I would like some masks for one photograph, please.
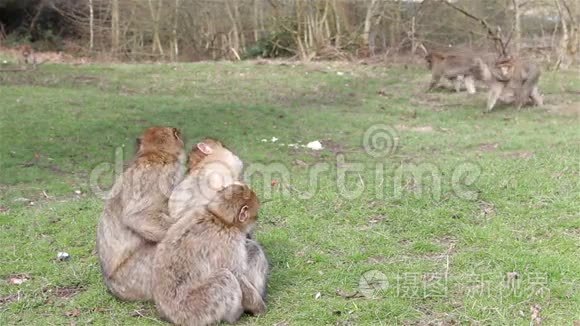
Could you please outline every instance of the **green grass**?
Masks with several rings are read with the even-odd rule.
[[[122,154],[116,162],[129,161],[137,134],[150,125],[170,125],[182,128],[190,146],[205,136],[219,137],[245,161],[247,167],[288,173],[273,175],[274,183],[256,173],[248,179],[262,199],[270,199],[262,208],[257,236],[267,251],[272,265],[267,315],[242,318],[242,325],[348,325],[435,324],[530,325],[532,306],[539,304],[544,325],[570,325],[580,318],[580,127],[578,118],[580,79],[576,72],[544,73],[541,84],[547,106],[518,112],[507,105],[484,115],[485,94],[424,93],[429,77],[423,67],[387,67],[333,63],[266,65],[245,62],[166,65],[43,65],[34,72],[0,73],[0,156],[0,325],[85,325],[161,324],[152,304],[119,302],[104,290],[95,253],[95,228],[104,203],[95,192],[95,184],[106,189],[111,183],[116,149]],[[372,157],[363,146],[366,130],[375,125],[387,125],[387,156]],[[372,276],[388,281],[377,291],[366,292],[359,283]],[[279,145],[320,140],[326,149],[318,151]],[[55,259],[59,251],[71,253],[70,261],[60,262]],[[10,284],[11,277],[30,278],[21,285]],[[360,169],[341,175],[347,163]],[[274,137],[280,138],[276,143],[260,141]],[[368,295],[350,298],[357,290]]]

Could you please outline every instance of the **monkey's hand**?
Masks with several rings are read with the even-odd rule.
[[[165,212],[153,211],[141,211],[139,212],[132,212],[123,215],[123,221],[126,226],[143,238],[149,241],[156,242],[160,242],[165,236],[171,224],[169,223],[170,217]]]

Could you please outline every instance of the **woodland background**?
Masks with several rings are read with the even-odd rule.
[[[380,55],[388,56],[418,52],[422,44],[427,48],[463,45],[478,48],[490,47],[486,24],[510,41],[511,50],[536,56],[557,66],[579,63],[580,34],[580,2],[572,0],[458,0],[450,2],[475,17],[469,17],[441,0],[211,0],[0,0],[0,45],[7,47],[30,42],[37,51],[62,51],[71,55],[122,61],[195,61],[213,59],[237,60],[256,57],[293,57],[303,60],[330,59],[349,59]]]

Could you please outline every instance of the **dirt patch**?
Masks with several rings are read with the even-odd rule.
[[[504,157],[512,159],[521,159],[528,160],[533,157],[534,157],[534,153],[530,151],[513,151],[511,152],[506,152],[502,154]]]
[[[490,217],[495,215],[496,211],[495,206],[493,203],[482,201],[479,202],[479,207],[481,212],[481,216],[486,217]]]
[[[43,289],[43,292],[52,296],[54,296],[61,299],[68,299],[74,296],[83,291],[84,291],[84,288],[80,286],[71,286],[69,287],[51,287]]]
[[[391,260],[387,257],[380,255],[376,255],[378,256],[372,256],[367,259],[367,263],[372,264],[383,264],[390,261]]]
[[[19,301],[21,297],[19,292],[14,294],[6,295],[7,296],[0,297],[0,306],[2,306],[10,303],[15,301]]]
[[[328,150],[335,154],[341,153],[345,152],[345,147],[341,144],[329,139],[322,141],[323,147]]]
[[[345,106],[354,107],[360,106],[363,100],[354,91],[346,93],[330,87],[320,86],[309,90],[295,90],[289,89],[272,92],[271,99],[273,103],[284,103],[284,106],[289,107],[330,106],[340,104]]]
[[[64,314],[66,317],[73,318],[79,317],[81,314],[81,310],[77,308],[74,309],[69,311],[66,311]]]
[[[61,52],[53,52],[49,51],[45,52],[34,51],[33,55],[35,60],[37,64],[48,63],[60,63],[81,64],[85,64],[91,61],[88,57],[75,57],[69,54]],[[13,57],[15,61],[16,60],[21,57],[21,50],[18,48],[12,48],[0,47],[0,53]]]
[[[576,117],[576,118],[580,117],[580,102],[572,102],[574,103],[569,103],[560,105],[556,105],[551,107],[546,110],[550,113],[558,115]]]
[[[389,218],[385,215],[377,215],[372,217],[371,217],[368,222],[370,225],[374,225],[379,224],[388,219]]]
[[[499,147],[499,143],[485,143],[478,145],[479,151],[482,152],[491,152],[496,151]]]
[[[449,109],[463,106],[466,103],[462,102],[449,102],[450,97],[454,97],[454,94],[418,93],[420,94],[415,94],[410,98],[409,102],[415,106],[420,108],[431,109],[432,111],[439,112],[448,111]]]
[[[98,77],[94,76],[82,75],[78,75],[71,79],[75,84],[76,85],[82,85],[87,86],[85,85],[95,86],[99,85],[104,82],[103,78]]]
[[[19,273],[15,274],[12,274],[7,277],[6,280],[7,283],[13,285],[19,285],[25,282],[26,282],[32,278],[29,274],[25,273]]]
[[[430,133],[435,131],[435,130],[432,126],[428,125],[424,126],[416,126],[412,127],[400,124],[395,126],[397,130],[402,131],[410,131],[422,133]]]

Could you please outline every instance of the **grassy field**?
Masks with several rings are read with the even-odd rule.
[[[110,186],[115,167],[131,158],[135,137],[150,125],[172,125],[183,129],[189,147],[206,135],[220,138],[246,162],[249,181],[264,201],[257,236],[268,254],[272,265],[267,315],[242,318],[241,325],[445,325],[460,324],[505,325],[511,324],[576,325],[580,322],[580,158],[580,78],[577,71],[544,73],[541,84],[546,106],[518,111],[506,105],[484,115],[485,93],[471,95],[442,91],[424,94],[430,76],[424,67],[393,67],[339,63],[290,64],[245,62],[165,65],[43,65],[33,72],[0,72],[0,117],[0,325],[162,325],[152,304],[119,302],[105,291],[95,253],[95,228],[103,206],[100,190]],[[299,146],[318,139],[325,149],[318,151]],[[56,260],[58,251],[70,253],[69,261]]]

